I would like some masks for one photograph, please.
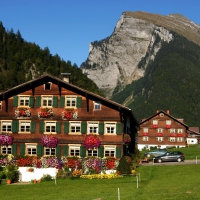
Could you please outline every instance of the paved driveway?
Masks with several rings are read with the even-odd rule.
[[[200,160],[186,160],[183,162],[169,162],[155,163],[151,162],[147,163],[143,163],[140,165],[146,166],[150,166],[155,165],[159,166],[160,165],[180,165],[195,164],[200,164]]]

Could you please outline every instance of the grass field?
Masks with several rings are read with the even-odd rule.
[[[120,200],[129,200],[137,199],[144,200],[181,200],[193,200],[200,199],[200,184],[199,173],[200,165],[180,165],[168,166],[138,166],[137,171],[140,175],[141,180],[138,184],[138,189],[137,186],[136,176],[125,176],[124,178],[116,179],[104,180],[94,179],[90,180],[86,179],[77,179],[73,180],[69,179],[59,179],[56,181],[51,181],[34,184],[21,185],[17,184],[6,185],[5,182],[0,185],[0,200],[8,200],[12,199],[19,200],[25,199],[30,200],[36,199],[41,200]]]

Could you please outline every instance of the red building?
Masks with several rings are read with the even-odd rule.
[[[63,73],[63,80],[47,74],[10,89],[4,92],[0,93],[0,136],[8,135],[14,138],[13,142],[7,144],[7,146],[0,141],[0,154],[27,155],[32,156],[36,155],[41,156],[51,156],[55,155],[59,157],[63,155],[66,156],[79,156],[120,157],[128,151],[133,154],[135,147],[135,136],[139,126],[131,110],[127,107],[80,88],[68,82],[70,74]],[[85,136],[93,133],[100,143],[99,148],[86,149],[83,143]],[[123,140],[124,134],[129,135],[132,141],[126,145]],[[46,143],[41,141],[45,134]]]
[[[140,150],[144,148],[157,147],[164,148],[172,146],[181,147],[185,147],[187,143],[186,139],[188,127],[187,125],[183,123],[183,119],[177,119],[171,116],[169,112],[169,110],[166,112],[157,110],[156,114],[146,119],[143,119],[140,124],[140,129],[138,132],[138,149]]]

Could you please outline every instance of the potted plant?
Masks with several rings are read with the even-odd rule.
[[[99,147],[101,143],[99,139],[96,135],[90,134],[91,135],[86,135],[86,136],[83,142],[83,146],[88,150],[92,150],[98,148],[99,148]]]
[[[52,135],[48,136],[50,135],[43,135],[41,141],[43,146],[45,147],[52,148],[56,148],[58,143],[58,138],[57,138]]]
[[[14,137],[12,135],[6,134],[0,134],[0,145],[5,146],[12,145],[13,143]]]
[[[6,165],[4,169],[5,177],[6,175],[7,184],[9,184],[13,182],[18,180],[19,176],[18,167],[16,165],[12,164],[10,165]]]

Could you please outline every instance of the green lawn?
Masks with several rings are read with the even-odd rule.
[[[4,183],[0,185],[0,200],[8,200],[12,199],[19,200],[25,199],[30,200],[36,199],[41,200],[118,200],[118,189],[119,187],[120,200],[132,200],[136,199],[145,200],[181,200],[200,199],[200,188],[199,173],[200,165],[191,165],[157,166],[139,166],[136,171],[140,174],[141,181],[139,183],[137,188],[136,176],[125,176],[124,178],[116,179],[104,180],[95,179],[91,180],[83,179],[77,179],[73,180],[69,179],[58,179],[55,185],[55,181],[36,183],[38,184],[18,185],[13,184],[7,185]]]

